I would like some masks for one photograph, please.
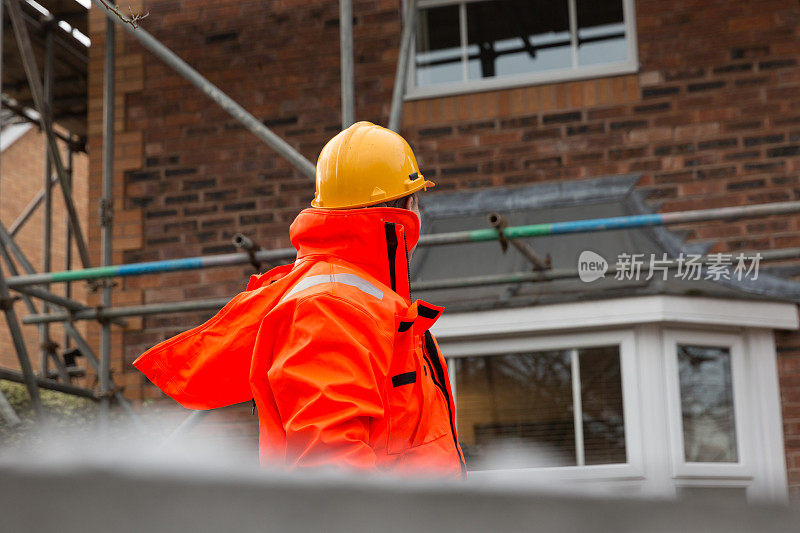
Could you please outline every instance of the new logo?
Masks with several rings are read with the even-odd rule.
[[[604,277],[608,269],[608,263],[603,257],[596,253],[585,249],[580,255],[578,262],[578,270],[579,278],[584,282],[591,282]]]

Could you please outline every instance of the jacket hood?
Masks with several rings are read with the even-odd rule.
[[[420,220],[416,214],[404,209],[385,207],[344,210],[311,208],[303,210],[296,218],[290,228],[291,242],[297,250],[297,263],[313,256],[325,256],[329,258],[338,258],[361,268],[376,279],[390,287],[410,302],[410,294],[408,264],[408,251],[416,246],[420,233]]]

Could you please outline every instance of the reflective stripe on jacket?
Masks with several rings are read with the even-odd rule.
[[[416,475],[463,475],[463,456],[457,443],[453,399],[446,364],[430,328],[444,309],[421,301],[411,303],[407,250],[414,247],[419,237],[419,220],[413,212],[391,208],[369,208],[349,210],[306,209],[296,217],[289,232],[298,254],[296,262],[251,278],[248,286],[208,322],[153,347],[133,363],[161,389],[188,409],[210,409],[254,399],[258,408],[261,462],[295,467],[331,466]]]

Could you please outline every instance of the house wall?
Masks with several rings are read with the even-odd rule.
[[[505,186],[631,172],[643,174],[639,185],[665,211],[741,205],[798,199],[800,160],[800,7],[795,0],[635,1],[640,69],[637,74],[410,101],[404,107],[402,132],[416,150],[423,171],[437,182],[437,191]],[[313,184],[127,35],[118,40],[115,200],[115,261],[132,262],[231,252],[232,233],[242,231],[267,248],[288,246],[287,229],[293,218],[313,197]],[[132,9],[151,12],[142,26],[314,162],[326,140],[340,129],[338,10],[337,2],[193,0],[131,2]],[[397,0],[354,1],[356,118],[387,123],[400,31],[400,6]],[[243,288],[250,268],[234,267],[125,279],[115,294],[115,304],[149,303],[232,295]],[[784,216],[688,226],[690,240],[716,242],[715,251],[746,251],[800,246],[799,217]],[[161,394],[129,366],[133,359],[153,344],[203,321],[210,313],[150,316],[116,337],[115,370],[131,398],[158,398]],[[800,335],[778,334],[789,482],[793,490],[800,491]],[[104,15],[94,8],[90,13],[90,203],[95,206],[100,194],[101,92]],[[98,257],[99,227],[92,225],[89,236]]]
[[[43,187],[45,172],[45,138],[34,126],[0,154],[0,166],[2,173],[0,184],[0,219],[5,227],[9,228],[28,204]],[[37,271],[42,271],[44,208],[43,202],[15,236],[15,241]],[[55,270],[66,270],[66,212],[59,185],[52,187],[52,235],[51,268]],[[85,153],[76,153],[73,158],[73,193],[79,217],[85,227],[87,219],[87,183],[88,161]],[[8,328],[4,326],[0,328],[0,367],[19,370],[20,366]],[[23,325],[22,329],[28,354],[35,370],[40,370],[40,338],[37,326]],[[54,323],[51,327],[51,339],[60,344],[59,350],[63,350],[63,331],[60,325]],[[82,283],[74,283],[72,289],[72,297],[80,301],[85,300],[86,286]],[[28,308],[19,300],[14,306],[19,318],[28,314]],[[64,295],[65,284],[52,285],[52,291],[57,294]],[[73,242],[73,268],[78,266],[78,254]],[[63,161],[67,164],[67,149],[61,145]],[[3,273],[8,276],[8,270],[3,263]],[[42,309],[40,302],[34,299],[38,309]],[[1,319],[5,325],[5,316]]]

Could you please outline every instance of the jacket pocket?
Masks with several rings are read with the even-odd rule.
[[[387,452],[391,454],[398,454],[410,448],[428,443],[446,434],[449,422],[443,396],[435,384],[432,370],[424,359],[422,351],[422,339],[410,330],[396,335],[394,356],[387,379],[388,413],[388,430]]]

